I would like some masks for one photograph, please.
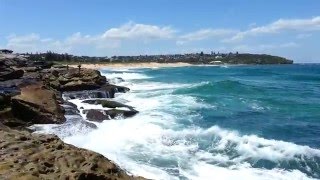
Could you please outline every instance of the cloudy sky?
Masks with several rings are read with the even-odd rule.
[[[264,53],[283,56],[292,59],[296,62],[320,62],[320,0],[314,0],[190,0],[79,0],[75,1],[67,0],[0,0],[0,17],[1,21],[0,36],[0,48],[8,48],[18,52],[44,52],[49,50],[62,53],[68,53],[80,55],[109,56],[118,55],[163,54],[198,52],[202,51],[207,52],[235,52]]]

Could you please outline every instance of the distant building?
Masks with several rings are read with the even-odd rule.
[[[0,53],[5,54],[12,54],[14,52],[12,50],[4,49],[0,49]]]
[[[222,61],[211,61],[210,64],[213,64],[218,65],[222,64]]]

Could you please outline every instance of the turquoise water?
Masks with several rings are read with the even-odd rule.
[[[194,125],[206,128],[216,125],[225,128],[236,130],[243,134],[254,134],[269,139],[274,139],[292,142],[316,148],[320,148],[320,65],[286,65],[284,66],[229,66],[228,68],[222,67],[197,67],[175,68],[167,68],[155,70],[145,70],[144,72],[149,76],[154,77],[149,81],[154,81],[168,83],[201,83],[193,87],[181,88],[174,91],[172,94],[183,95],[187,95],[198,98],[197,100],[216,107],[212,109],[197,109],[193,112],[201,115],[201,119],[185,124],[188,125]]]
[[[133,174],[155,179],[284,179],[320,179],[320,65],[307,65],[244,66],[199,66],[172,68],[118,69],[106,69],[100,70],[111,82],[129,87],[131,91],[125,94],[117,94],[116,100],[135,107],[141,113],[131,118],[108,121],[98,124],[98,130],[86,130],[74,126],[66,128],[68,132],[47,127],[46,132],[53,132],[61,136],[65,141],[77,146],[97,151],[114,161]],[[87,109],[92,108],[78,100],[73,100],[78,106]],[[124,78],[124,82],[119,81],[118,77]]]

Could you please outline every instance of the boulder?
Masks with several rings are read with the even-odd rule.
[[[5,108],[10,105],[10,101],[11,99],[10,95],[6,94],[0,92],[0,110]]]
[[[129,91],[130,91],[130,89],[126,87],[109,84],[107,84],[105,85],[100,88],[99,89],[99,90],[104,92],[107,93],[109,98],[113,98],[115,97],[115,93],[125,93]]]
[[[98,89],[107,82],[105,77],[101,75],[99,71],[95,70],[85,69],[81,69],[80,73],[79,74],[79,70],[74,68],[70,68],[69,70],[64,70],[62,69],[58,70],[54,69],[51,73],[48,73],[44,75],[43,79],[46,83],[48,85],[51,87],[60,91],[74,91],[93,90]]]
[[[108,120],[113,119],[119,117],[125,117],[123,118],[131,117],[137,114],[139,112],[133,109],[129,110],[112,109],[108,110],[94,109],[90,109],[88,110],[83,110],[83,114],[84,112],[86,114],[87,120],[91,121],[100,122],[105,121],[103,120]]]
[[[130,110],[122,110],[116,109],[112,109],[110,110],[105,110],[104,112],[113,119],[117,117],[131,117],[137,114],[139,112],[137,111],[132,109]]]
[[[35,124],[42,124],[61,123],[65,122],[64,113],[63,109],[58,103],[56,95],[54,91],[46,89],[40,84],[34,84],[36,85],[31,85],[21,88],[21,94],[16,96],[12,97],[11,101],[12,105],[12,111],[15,117],[28,122]]]
[[[0,123],[7,126],[11,128],[18,128],[25,127],[29,125],[28,122],[23,121],[14,117],[12,113],[11,108],[8,108],[7,106],[7,108],[0,110]]]
[[[37,79],[29,78],[21,78],[19,79],[15,79],[4,81],[0,81],[0,92],[5,91],[9,92],[13,91],[17,91],[20,92],[20,88],[23,87],[34,84],[38,83],[38,81]]]
[[[54,135],[32,134],[26,131],[19,131],[10,129],[0,124],[0,179],[59,179],[82,180],[86,179],[103,180],[111,179],[114,180],[128,180],[143,179],[145,178],[131,176],[111,161],[100,154],[96,153],[92,151],[79,148],[65,143],[56,136]]]
[[[0,73],[0,81],[6,81],[8,80],[21,78],[23,76],[24,72],[23,70],[15,70],[11,68],[6,68],[8,69],[1,70]]]
[[[52,62],[44,61],[33,61],[27,66],[31,67],[35,67],[39,69],[48,69],[52,67],[53,65],[53,63]]]
[[[0,62],[1,62],[6,65],[9,66],[23,67],[27,65],[27,59],[19,55],[15,54],[0,54]]]
[[[94,109],[89,109],[91,110],[84,110],[84,113],[86,113],[86,116],[87,120],[97,122],[101,122],[105,120],[109,120],[110,119],[103,111]]]
[[[119,77],[115,77],[115,78],[108,79],[109,82],[113,84],[117,84],[122,82],[126,82],[125,81],[123,78]]]
[[[134,107],[130,106],[114,101],[109,100],[97,99],[96,100],[92,99],[93,100],[87,100],[83,101],[83,103],[92,104],[96,104],[94,105],[100,104],[104,107],[110,108],[125,107],[131,109]]]

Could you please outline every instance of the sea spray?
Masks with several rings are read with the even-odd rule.
[[[207,67],[187,68],[132,69],[123,71],[103,70],[104,75],[111,79],[120,77],[126,81],[118,83],[131,88],[130,92],[123,94],[116,94],[116,100],[134,107],[141,112],[132,118],[114,120],[97,123],[98,129],[88,128],[81,133],[72,130],[71,133],[65,130],[66,125],[46,125],[38,129],[44,132],[54,133],[62,137],[66,142],[101,153],[133,174],[156,179],[236,179],[240,177],[244,179],[315,179],[320,177],[320,150],[309,145],[317,142],[308,136],[314,130],[304,131],[305,123],[310,122],[309,126],[319,127],[316,121],[311,121],[313,117],[319,117],[317,112],[304,117],[303,121],[299,121],[302,111],[298,113],[294,112],[289,113],[293,121],[288,120],[287,111],[282,110],[288,108],[283,100],[272,94],[276,91],[282,90],[282,86],[292,87],[296,84],[286,82],[273,89],[278,82],[270,77],[264,77],[257,66],[257,77],[253,72],[252,67],[231,67],[227,68]],[[280,131],[285,124],[291,124],[300,125],[300,129],[306,143],[288,142],[295,135],[288,131]],[[83,109],[103,109],[101,105],[91,105],[84,103],[79,99],[69,100]],[[268,134],[261,133],[269,127],[273,128],[273,138],[268,138]],[[296,91],[291,87],[287,97],[296,96]],[[263,67],[264,73],[275,70]],[[259,77],[263,80],[268,84],[260,84]],[[315,93],[307,98],[318,98]],[[294,67],[288,70],[279,68],[283,71],[294,71]],[[80,127],[69,124],[70,129]],[[251,126],[258,128],[246,130]],[[243,75],[249,71],[250,76]],[[311,104],[316,107],[320,104]],[[80,114],[85,121],[85,116]],[[277,121],[271,119],[277,117]],[[299,102],[292,101],[298,105]],[[246,123],[249,119],[251,123]],[[259,132],[259,127],[263,127]]]

